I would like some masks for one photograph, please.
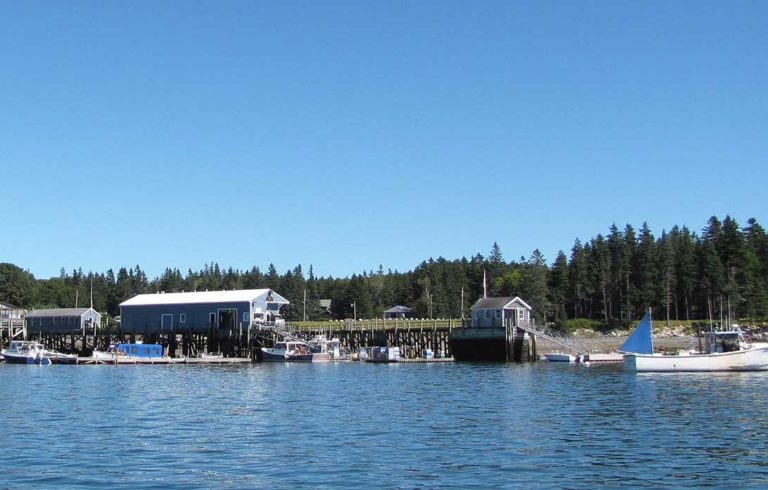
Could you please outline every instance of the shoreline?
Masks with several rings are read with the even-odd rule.
[[[594,335],[596,336],[575,336],[571,338],[589,347],[589,352],[602,353],[608,353],[617,350],[622,343],[626,340],[627,336]],[[682,336],[673,336],[654,338],[654,350],[675,351],[681,349],[688,349],[697,345],[697,336],[689,335]],[[536,349],[538,354],[563,350],[561,346],[542,338],[536,338]]]

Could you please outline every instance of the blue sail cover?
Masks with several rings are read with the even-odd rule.
[[[648,311],[637,325],[634,330],[619,348],[619,352],[645,354],[653,354],[652,325],[650,311]]]

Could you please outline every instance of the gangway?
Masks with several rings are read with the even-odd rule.
[[[305,340],[300,338],[293,333],[286,325],[280,325],[273,324],[269,325],[264,325],[253,332],[256,337],[267,338],[267,337],[263,335],[259,335],[259,332],[267,330],[275,334],[283,341],[290,342],[290,341],[299,342],[305,342]]]
[[[534,336],[540,337],[561,347],[575,354],[584,354],[590,352],[590,346],[583,342],[581,342],[560,332],[544,328],[537,328],[535,324],[531,323],[532,324],[521,324],[516,327]]]

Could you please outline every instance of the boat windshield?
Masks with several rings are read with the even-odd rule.
[[[732,352],[740,350],[742,341],[742,338],[739,332],[731,331],[726,332],[713,332],[710,336],[710,352]]]

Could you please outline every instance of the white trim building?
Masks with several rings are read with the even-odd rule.
[[[180,331],[205,332],[211,329],[233,330],[240,327],[258,327],[268,325],[278,325],[284,322],[279,308],[291,302],[270,289],[251,289],[243,290],[140,294],[120,304],[120,330],[124,332],[163,332]]]
[[[501,327],[515,327],[529,324],[532,317],[532,308],[519,297],[496,297],[492,298],[482,298],[475,303],[471,308],[472,327],[484,328]]]

